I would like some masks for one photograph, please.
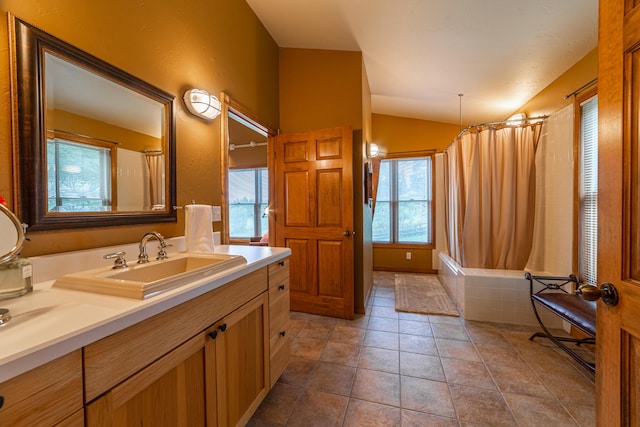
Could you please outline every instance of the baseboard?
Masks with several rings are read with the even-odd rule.
[[[403,269],[396,268],[378,267],[374,267],[372,271],[383,271],[387,272],[406,273],[430,274],[438,274],[438,270],[431,269],[411,268],[401,268]]]

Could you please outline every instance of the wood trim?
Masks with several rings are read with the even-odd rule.
[[[436,235],[435,231],[436,221],[436,182],[436,166],[435,155],[437,154],[435,150],[423,150],[419,151],[388,153],[379,161],[385,160],[396,160],[401,159],[424,158],[429,157],[431,161],[431,231],[432,229],[431,243],[427,244],[391,243],[373,242],[373,248],[379,247],[392,248],[412,248],[435,249],[436,245]],[[374,181],[373,200],[373,209],[375,206],[378,189],[379,169],[379,164],[378,162],[377,175],[373,177]]]

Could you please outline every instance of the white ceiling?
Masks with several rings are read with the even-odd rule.
[[[460,92],[462,96],[462,118],[465,125],[504,119],[597,46],[598,0],[246,0],[280,47],[357,51],[362,52],[372,94],[372,108],[375,113],[452,123],[460,122]],[[587,82],[575,82],[577,88]]]

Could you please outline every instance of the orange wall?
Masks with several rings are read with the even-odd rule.
[[[571,93],[596,78],[598,74],[598,56],[597,47],[561,75],[530,100],[514,112],[525,112],[528,117],[533,117],[553,114],[573,102],[573,97],[565,99],[565,96]]]
[[[361,52],[280,48],[280,128],[286,133],[350,125],[354,129],[363,129],[362,56]]]
[[[177,188],[178,204],[182,205],[196,199],[198,203],[220,204],[220,118],[207,123],[190,115],[184,108],[181,98],[185,90],[192,87],[205,89],[214,94],[224,91],[256,115],[274,127],[278,127],[278,47],[252,11],[244,1],[206,0],[140,2],[127,0],[91,1],[81,0],[2,0],[3,9],[59,38],[176,96]],[[147,231],[154,229],[168,236],[182,235],[184,228],[183,216],[178,213],[178,224],[166,224],[97,228],[83,230],[30,233],[31,241],[26,243],[23,252],[24,256],[59,252],[135,241]],[[11,170],[11,127],[9,85],[9,62],[7,25],[3,23],[0,27],[0,191],[9,201],[9,207],[13,206],[13,178]]]
[[[459,125],[424,120],[377,114],[373,114],[373,132],[372,139],[374,143],[377,143],[382,151],[388,153],[393,153],[426,150],[435,149],[442,152],[452,141],[460,131]]]

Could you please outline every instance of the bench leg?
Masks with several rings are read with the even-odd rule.
[[[586,369],[593,374],[595,374],[595,364],[586,361],[581,356],[564,344],[564,342],[571,342],[577,345],[586,344],[595,344],[595,338],[591,337],[580,339],[568,337],[558,337],[551,334],[542,322],[538,314],[535,302],[533,299],[531,301],[535,315],[541,328],[542,328],[544,332],[536,332],[528,339],[532,341],[535,337],[543,337],[549,339],[561,349],[574,359],[577,362]]]
[[[581,339],[569,337],[564,337],[554,336],[555,339],[561,341],[574,343],[578,346],[585,344],[595,344],[595,338],[588,337]],[[543,332],[536,332],[528,339],[532,341],[537,337],[550,338],[547,334]]]

